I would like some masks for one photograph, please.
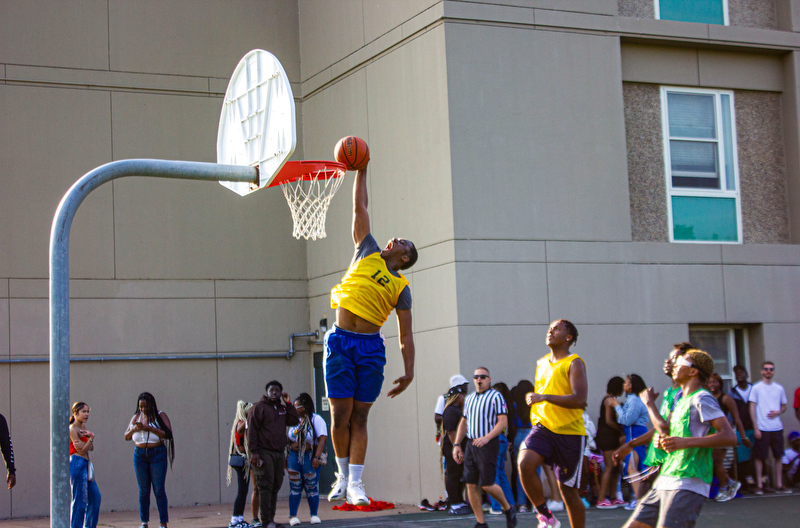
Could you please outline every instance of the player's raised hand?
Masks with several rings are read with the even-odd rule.
[[[392,383],[396,386],[390,390],[387,395],[388,397],[393,398],[403,392],[410,384],[413,380],[413,376],[404,375],[397,379]]]

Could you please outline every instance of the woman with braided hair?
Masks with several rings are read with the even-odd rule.
[[[294,402],[294,406],[300,418],[300,424],[289,428],[288,433],[289,440],[287,462],[290,485],[290,525],[295,526],[301,523],[297,516],[303,490],[305,490],[310,512],[310,524],[316,524],[322,523],[318,515],[319,499],[319,490],[318,485],[321,465],[327,463],[327,457],[324,453],[328,433],[326,424],[323,418],[315,413],[313,398],[308,393],[301,393]]]
[[[151,487],[155,497],[158,510],[160,527],[167,528],[169,519],[168,501],[165,489],[167,466],[171,466],[174,459],[175,451],[171,422],[165,412],[159,410],[154,396],[148,392],[142,392],[137,399],[137,408],[124,435],[126,441],[133,441],[135,446],[133,456],[134,468],[139,489],[139,504],[141,528],[148,528],[150,509],[150,499]]]
[[[232,427],[229,448],[229,462],[226,478],[228,487],[231,483],[232,469],[237,472],[237,496],[234,503],[233,514],[228,528],[250,528],[250,524],[244,521],[244,512],[249,486],[250,475],[249,454],[247,447],[247,439],[245,433],[245,428],[248,412],[254,404],[239,400],[236,407],[236,412]]]

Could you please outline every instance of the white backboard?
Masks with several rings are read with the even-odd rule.
[[[259,166],[260,180],[258,187],[251,184],[235,182],[219,182],[239,194],[244,195],[269,185],[296,148],[296,123],[294,99],[289,80],[283,67],[275,56],[265,50],[252,50],[244,56],[235,69],[228,86],[223,103],[218,131],[217,148],[217,163],[236,165]]]

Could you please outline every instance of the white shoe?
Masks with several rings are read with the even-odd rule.
[[[310,524],[319,524],[322,522],[320,518],[318,516],[314,515],[310,517]]]
[[[362,480],[348,482],[346,494],[347,496],[347,502],[352,505],[361,506],[365,506],[371,504],[365,491]]]
[[[560,512],[565,510],[565,507],[563,502],[557,501],[547,501],[547,505],[551,512]]]
[[[336,473],[337,479],[332,486],[332,491],[328,494],[327,499],[330,502],[344,500],[346,497],[346,493],[348,485],[348,479],[343,475],[339,473]]]
[[[290,526],[296,526],[301,524],[301,522],[299,518],[297,517],[292,517],[289,522]]]

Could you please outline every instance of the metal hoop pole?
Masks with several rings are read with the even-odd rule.
[[[211,181],[258,182],[258,169],[253,167],[194,162],[147,159],[133,159],[112,162],[94,169],[83,176],[66,192],[57,209],[52,223],[50,243],[50,475],[50,528],[68,528],[70,524],[69,448],[68,420],[70,412],[69,397],[70,393],[69,358],[69,238],[71,225],[78,207],[91,191],[106,182],[126,176],[137,176]]]

